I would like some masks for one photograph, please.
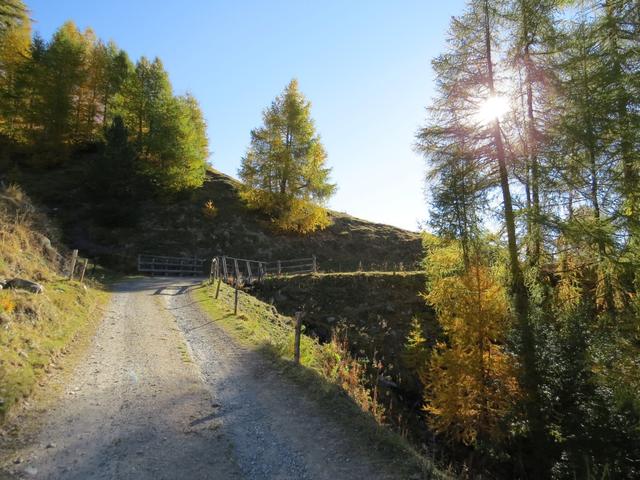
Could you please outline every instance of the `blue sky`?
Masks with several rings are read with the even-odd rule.
[[[462,13],[463,0],[432,1],[376,0],[261,0],[184,0],[180,2],[163,2],[155,0],[113,0],[98,2],[83,0],[26,0],[35,21],[34,27],[46,40],[66,20],[73,20],[82,28],[90,27],[104,40],[112,39],[134,59],[140,56],[160,57],[169,73],[176,93],[191,92],[200,102],[208,124],[212,165],[234,177],[248,145],[250,130],[260,124],[262,111],[294,76],[299,80],[301,89],[312,102],[312,114],[328,154],[328,162],[339,190],[329,203],[330,208],[370,220],[416,230],[418,221],[428,218],[423,191],[424,160],[413,151],[414,134],[425,119],[425,108],[433,94],[433,77],[429,61],[443,50],[450,17]]]

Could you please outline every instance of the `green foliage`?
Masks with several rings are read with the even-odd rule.
[[[311,106],[299,90],[297,80],[292,80],[281,95],[263,113],[264,126],[251,131],[251,144],[242,164],[239,174],[246,186],[244,197],[249,207],[264,211],[272,217],[276,226],[284,230],[305,233],[326,227],[329,222],[327,214],[321,206],[336,190],[336,185],[329,183],[330,168],[325,167],[326,155],[310,115]]]
[[[112,42],[105,44],[89,29],[82,32],[71,22],[65,23],[48,43],[37,36],[31,41],[29,19],[25,16],[16,16],[1,33],[0,53],[0,133],[8,140],[9,152],[18,152],[34,166],[49,167],[66,162],[75,149],[92,148],[107,141],[105,134],[116,117],[121,117],[130,134],[135,154],[134,163],[127,157],[131,177],[143,174],[159,194],[171,194],[199,186],[203,183],[208,151],[205,122],[196,100],[190,95],[174,97],[168,77],[159,59],[152,62],[143,57],[133,66],[127,55]],[[96,184],[102,180],[96,176]]]
[[[424,336],[422,324],[418,318],[414,317],[411,322],[410,330],[407,336],[402,359],[405,367],[410,370],[420,375],[425,367],[430,353],[430,349],[427,340]]]
[[[637,297],[639,201],[638,112],[638,8],[633,2],[611,0],[576,4],[553,0],[469,0],[466,12],[452,20],[447,51],[433,61],[438,91],[429,109],[429,123],[418,135],[419,148],[427,157],[432,226],[442,236],[456,241],[443,246],[438,239],[426,239],[426,268],[433,280],[427,297],[437,310],[449,341],[438,346],[431,360],[431,412],[449,422],[433,423],[438,429],[465,442],[473,439],[473,400],[482,397],[483,382],[475,382],[471,367],[480,363],[462,361],[479,345],[463,343],[473,333],[464,331],[483,317],[467,318],[464,309],[495,305],[489,285],[509,287],[510,297],[504,306],[505,330],[495,344],[504,355],[518,360],[518,382],[522,395],[504,413],[510,422],[499,441],[486,434],[484,447],[497,448],[502,441],[511,448],[499,448],[500,456],[520,452],[509,459],[521,478],[632,478],[638,475],[638,361],[639,357]],[[483,123],[478,115],[496,94],[506,97],[509,107],[503,116],[494,111]],[[487,248],[482,235],[487,227],[501,232],[503,246]],[[465,373],[468,382],[452,381]],[[473,285],[473,274],[484,281]]]
[[[137,220],[139,212],[137,206],[138,201],[144,191],[145,184],[144,180],[137,171],[135,150],[129,139],[129,134],[121,117],[116,116],[105,134],[106,143],[103,150],[94,162],[88,173],[87,183],[94,201],[95,216],[106,226],[125,225],[133,225]]]
[[[20,22],[28,15],[28,11],[23,1],[21,0],[3,0],[0,4],[0,35],[4,34],[6,30],[10,29],[15,25],[16,21]]]

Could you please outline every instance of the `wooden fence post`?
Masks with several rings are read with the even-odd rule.
[[[222,258],[223,273],[225,282],[228,282],[228,272],[227,265],[226,256],[223,255]]]
[[[237,259],[234,259],[234,270],[235,276],[234,285],[235,289],[234,296],[234,315],[237,315],[238,307],[238,300],[239,278],[239,272],[238,263]]]
[[[209,283],[210,285],[213,284],[214,278],[214,270],[217,263],[217,258],[213,258],[211,262],[210,272],[209,279]]]
[[[315,255],[313,255],[312,258],[312,273],[317,273],[317,260]]]
[[[234,286],[235,290],[234,291],[234,315],[237,315],[238,307],[238,278],[236,277],[234,282]]]
[[[80,282],[82,285],[84,278],[88,263],[88,259],[86,258],[85,257],[81,273],[80,280]]]
[[[299,311],[295,313],[296,324],[295,325],[294,351],[294,362],[299,365],[300,362],[300,352],[301,330],[303,312]]]
[[[253,283],[252,282],[252,272],[249,259],[248,261],[247,259],[246,263],[248,278],[249,284]]]
[[[240,273],[237,259],[234,259],[234,275],[235,273],[236,285],[238,282],[240,277]]]
[[[70,271],[69,280],[73,280],[74,273],[77,260],[78,252],[77,248],[72,251],[71,266]]]
[[[277,262],[277,274],[280,275],[281,275],[281,262],[279,259]]]

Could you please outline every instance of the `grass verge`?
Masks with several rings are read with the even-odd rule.
[[[77,282],[58,279],[45,283],[45,293],[39,295],[18,291],[0,291],[0,300],[4,306],[0,311],[0,423],[6,419],[12,408],[22,399],[28,397],[40,379],[54,367],[57,358],[66,352],[78,336],[89,335],[100,317],[99,308],[106,303],[109,294],[97,285],[82,285]]]
[[[452,478],[438,470],[431,461],[418,453],[404,438],[384,426],[384,412],[376,400],[374,393],[364,385],[364,367],[350,356],[347,347],[339,338],[323,345],[303,333],[301,340],[301,365],[295,365],[291,360],[293,356],[294,330],[292,318],[279,315],[276,308],[240,291],[238,315],[233,315],[234,292],[231,287],[221,284],[219,298],[215,299],[215,286],[206,285],[193,291],[194,298],[206,313],[243,346],[269,356],[275,366],[288,378],[302,387],[328,413],[348,428],[349,432],[358,432],[358,437],[366,439],[365,449],[375,448],[378,456],[382,456],[405,478]]]

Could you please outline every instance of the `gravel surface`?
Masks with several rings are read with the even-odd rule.
[[[36,426],[22,430],[34,432],[3,446],[5,465],[0,470],[0,478],[51,479],[332,479],[399,479],[344,427],[321,413],[316,405],[297,386],[282,378],[264,357],[240,347],[201,310],[189,293],[199,282],[184,279],[146,278],[126,281],[115,286],[113,296],[85,360],[79,364],[52,409],[25,417],[24,421]]]

